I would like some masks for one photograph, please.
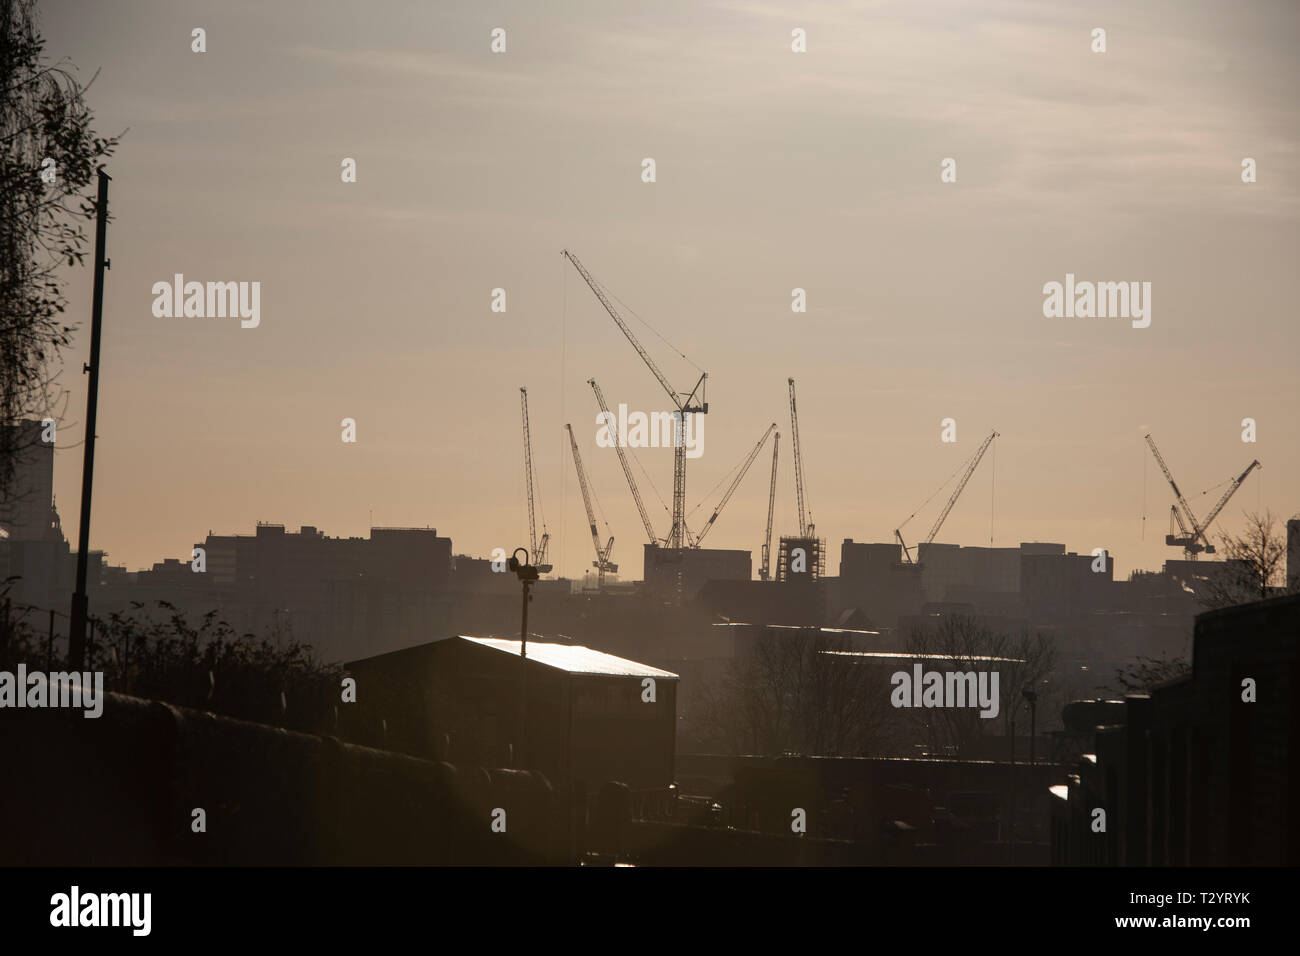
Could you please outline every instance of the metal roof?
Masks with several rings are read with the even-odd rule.
[[[571,673],[617,676],[646,677],[677,679],[677,674],[578,645],[547,643],[529,641],[527,651],[528,659],[553,668]],[[518,656],[520,652],[520,641],[459,635],[462,639],[506,653]]]
[[[879,659],[934,660],[948,662],[956,666],[962,666],[968,662],[1026,663],[1023,659],[996,656],[930,653],[878,652],[825,650],[818,652],[827,655],[857,657]]]

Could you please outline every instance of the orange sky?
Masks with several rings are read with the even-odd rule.
[[[258,519],[358,536],[374,525],[434,526],[473,555],[527,542],[517,389],[528,386],[541,495],[557,570],[579,575],[593,557],[563,425],[571,420],[616,543],[613,557],[639,578],[641,529],[612,450],[595,447],[593,374],[614,406],[665,410],[662,390],[559,250],[569,247],[606,286],[710,375],[705,454],[688,465],[688,506],[698,529],[723,491],[702,502],[774,420],[783,434],[777,534],[796,529],[785,378],[797,379],[809,502],[836,569],[839,539],[884,540],[996,427],[1001,434],[939,536],[969,546],[1049,539],[1079,551],[1110,547],[1121,575],[1180,555],[1163,545],[1171,497],[1141,438],[1149,429],[1199,514],[1219,495],[1200,493],[1262,460],[1218,524],[1236,530],[1244,508],[1300,511],[1300,392],[1293,280],[1298,255],[1296,7],[1279,4],[949,2],[759,3],[83,3],[43,3],[48,51],[99,75],[90,94],[101,133],[130,128],[114,161],[92,546],[132,569],[182,555],[207,533],[251,532]],[[261,325],[244,330],[237,319],[155,318],[151,285],[179,273],[192,280],[261,282]],[[1082,280],[1152,282],[1152,321],[1043,318],[1043,285],[1070,273]],[[771,461],[765,451],[708,537],[710,546],[754,549],[757,566]],[[82,440],[86,336],[66,353],[69,406],[59,445]],[[66,531],[75,535],[81,449],[58,454],[55,484]],[[636,331],[673,383],[688,389],[698,373],[635,321]],[[671,492],[671,450],[639,454],[665,501]],[[90,269],[71,275],[71,315],[89,324]],[[921,538],[945,494],[906,527]],[[645,481],[642,490],[662,534],[667,516]],[[1241,183],[1242,157],[1257,159],[1258,183]],[[490,30],[507,29],[507,53],[490,53]],[[1107,28],[1107,53],[1090,52],[1090,30]],[[945,417],[957,419],[957,445],[939,442]],[[1258,421],[1258,443],[1241,443],[1242,418]],[[357,183],[340,182],[342,158],[357,159]],[[957,159],[957,183],[939,182],[944,157]],[[342,418],[357,420],[358,443],[340,441]],[[192,28],[207,30],[207,53],[190,52]],[[790,312],[792,288],[807,290],[807,313]],[[790,52],[793,28],[807,30],[807,54]],[[657,182],[641,182],[642,158],[656,159]],[[507,289],[507,313],[489,310],[496,287]]]

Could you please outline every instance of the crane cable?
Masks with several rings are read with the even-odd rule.
[[[676,354],[702,373],[705,371],[695,363],[681,350],[660,333],[614,293],[601,282],[593,276],[594,280],[604,293],[617,302],[632,316]]]
[[[898,526],[900,530],[911,520],[919,513],[941,492],[964,470],[974,456],[974,453],[960,465],[956,471],[929,496],[913,513]]]

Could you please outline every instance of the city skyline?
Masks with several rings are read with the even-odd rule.
[[[1300,470],[1289,290],[1274,280],[1296,259],[1295,106],[1286,98],[1296,11],[1265,7],[1239,19],[1206,7],[1053,6],[860,4],[792,11],[749,4],[668,5],[654,17],[575,3],[570,20],[512,4],[486,11],[393,4],[389,15],[291,5],[84,7],[55,1],[42,11],[49,45],[92,75],[99,127],[129,130],[114,160],[92,547],[132,570],[183,554],[207,533],[250,533],[259,520],[364,538],[370,525],[432,527],[478,557],[527,542],[518,387],[529,388],[540,491],[557,572],[579,578],[594,557],[563,426],[571,421],[627,577],[636,577],[642,533],[614,454],[595,445],[593,376],[615,406],[662,412],[667,397],[559,251],[571,247],[607,287],[711,377],[705,453],[688,467],[687,508],[698,528],[722,492],[704,499],[774,420],[784,440],[774,536],[796,531],[784,378],[797,379],[809,504],[833,557],[838,540],[884,541],[995,427],[1001,434],[937,539],[973,547],[1055,541],[1076,552],[1108,547],[1120,578],[1182,555],[1163,544],[1172,496],[1141,437],[1152,432],[1198,514],[1252,458],[1262,461],[1214,527],[1236,532],[1246,509],[1293,515]],[[69,312],[82,331],[64,355],[67,411],[54,487],[68,528],[79,496],[90,269],[71,272]],[[1152,323],[1044,317],[1044,286],[1065,278],[1152,283]],[[179,273],[200,282],[260,282],[261,321],[156,317],[152,288]],[[767,512],[764,454],[712,530],[708,545],[758,552]],[[671,486],[670,450],[641,449],[640,458],[665,501]],[[675,385],[692,370],[649,332],[643,341]],[[643,482],[657,532],[666,533],[666,513]],[[807,54],[791,54],[792,28],[807,30]],[[958,444],[940,442],[941,422],[957,419]],[[1106,27],[1108,51],[1091,52],[1089,32]],[[1258,182],[1241,182],[1242,158],[1258,160]],[[340,441],[341,419],[357,421],[357,444]],[[1244,417],[1257,420],[1258,443],[1240,441]],[[490,52],[494,27],[507,30],[507,53]],[[192,28],[207,30],[207,52],[190,51]],[[956,158],[957,182],[941,182],[942,160]],[[807,313],[791,312],[792,289],[806,290]],[[357,160],[356,183],[339,179],[344,158]],[[641,182],[643,158],[656,159],[657,181]],[[507,290],[507,312],[490,311],[495,288]]]

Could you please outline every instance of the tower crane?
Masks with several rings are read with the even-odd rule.
[[[759,574],[760,580],[768,581],[770,572],[770,548],[772,533],[776,487],[779,444],[780,435],[778,431],[774,437],[771,475],[766,530],[762,550],[762,559]]]
[[[611,434],[620,464],[634,499],[647,536],[650,544],[658,544],[659,540],[655,533],[628,462],[620,437],[617,432],[617,419],[610,412],[600,388],[594,378],[587,381],[594,391],[598,403]]]
[[[805,515],[805,488],[797,416],[795,382],[793,378],[788,378],[788,385],[791,420],[791,436],[793,451],[797,503],[800,532],[800,536],[806,538],[815,538],[815,526],[811,518],[810,510]]]
[[[1206,533],[1210,525],[1254,468],[1261,467],[1258,460],[1253,460],[1231,484],[1203,522],[1198,521],[1177,485],[1152,436],[1148,434],[1145,439],[1175,495],[1176,504],[1171,507],[1171,521],[1170,532],[1166,537],[1167,546],[1181,546],[1188,558],[1194,561],[1200,552],[1213,554],[1216,550]],[[1181,534],[1175,535],[1172,528],[1176,522]]]
[[[690,393],[680,393],[674,390],[664,374],[635,336],[600,285],[575,255],[566,249],[561,252],[574,266],[666,392],[676,408],[675,423],[673,500],[672,509],[672,525],[666,540],[668,548],[680,549],[689,536],[685,522],[685,432],[690,414],[707,414],[707,372],[703,372]]]
[[[776,424],[772,423],[745,459],[736,476],[726,491],[712,514],[699,533],[695,537],[692,546],[698,548],[707,533],[713,525],[722,510],[729,501],[761,450],[769,435],[776,431]]]
[[[577,443],[570,424],[566,424],[573,456],[597,559],[592,563],[598,572],[598,589],[603,590],[605,572],[616,573],[619,566],[609,560],[615,538],[610,536],[606,545],[602,549],[587,478],[584,470]]]
[[[990,445],[999,434],[994,429],[971,458],[956,488],[932,526],[923,544],[928,545],[933,542],[946,518],[953,508],[958,498]],[[917,513],[915,512],[895,530],[896,538],[903,549],[908,563],[914,564],[910,552],[901,535],[901,526],[906,524]],[[918,545],[918,559],[919,555],[920,544]]]
[[[520,387],[521,399],[523,438],[526,478],[530,543],[532,551],[532,562],[540,574],[552,571],[552,566],[547,561],[547,552],[549,537],[543,513],[543,532],[539,541],[537,534],[535,515],[535,498],[532,453],[526,388]]]

